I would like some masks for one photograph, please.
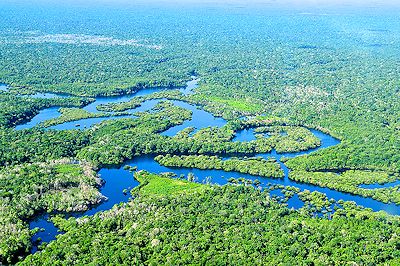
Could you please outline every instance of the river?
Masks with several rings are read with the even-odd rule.
[[[144,155],[125,162],[122,166],[111,168],[101,168],[98,173],[105,183],[100,189],[102,194],[109,199],[85,212],[70,214],[75,217],[81,217],[87,215],[92,215],[98,212],[108,210],[116,204],[129,201],[130,193],[123,193],[124,189],[131,189],[139,185],[132,173],[124,169],[124,165],[137,166],[139,170],[145,170],[153,173],[172,172],[178,176],[193,173],[199,182],[211,181],[211,183],[221,185],[227,184],[229,178],[242,178],[253,180],[257,179],[261,181],[261,187],[266,187],[272,184],[297,187],[301,190],[319,191],[326,194],[329,199],[353,201],[362,206],[378,211],[383,210],[391,214],[400,215],[400,207],[393,204],[386,204],[373,199],[354,195],[291,180],[288,176],[290,171],[281,161],[282,157],[291,158],[308,154],[317,150],[331,147],[341,142],[329,135],[314,129],[310,129],[313,134],[321,140],[321,146],[317,148],[295,153],[279,153],[275,151],[254,155],[266,158],[275,158],[284,171],[285,177],[281,179],[261,177],[233,172],[226,172],[222,170],[208,170],[165,167],[154,161],[154,156]],[[196,130],[211,126],[221,127],[228,122],[224,119],[215,117],[210,113],[203,110],[198,107],[182,101],[171,101],[176,105],[193,111],[192,119],[186,121],[181,125],[175,126],[160,134],[167,136],[173,136],[182,129],[193,126]],[[161,100],[148,100],[139,107],[128,111],[129,115],[121,116],[114,116],[111,112],[109,117],[84,119],[53,126],[49,128],[55,130],[80,129],[84,130],[102,121],[110,119],[135,118],[135,112],[150,110]],[[33,236],[33,242],[50,242],[60,233],[54,225],[48,221],[48,213],[30,221],[30,229],[38,227],[44,229]],[[126,102],[137,96],[143,96],[164,90],[165,88],[140,89],[136,94],[129,95],[108,97],[97,97],[96,101],[82,108],[88,112],[98,113],[97,106],[111,103]],[[29,121],[16,127],[16,131],[37,126],[42,122],[60,116],[59,107],[52,107],[43,110]],[[244,129],[237,133],[233,141],[250,141],[255,139],[254,129]],[[186,87],[179,90],[186,95],[192,93],[197,86],[197,79],[187,82]],[[288,207],[299,208],[304,204],[296,195],[288,201]],[[44,97],[58,97],[54,94],[44,94]],[[32,254],[37,251],[37,245],[31,250]],[[379,187],[393,185],[398,183],[383,185],[375,185]],[[280,191],[274,191],[273,194],[280,196]],[[42,95],[34,95],[38,98]]]

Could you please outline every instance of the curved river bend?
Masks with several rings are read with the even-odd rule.
[[[140,156],[126,162],[124,165],[137,166],[139,170],[145,170],[153,173],[172,172],[179,176],[193,173],[200,182],[206,182],[210,176],[212,183],[222,185],[227,184],[230,177],[237,178],[241,177],[252,180],[259,179],[262,187],[274,184],[297,187],[303,190],[318,191],[326,194],[329,199],[353,201],[362,206],[378,211],[383,210],[391,214],[400,215],[400,206],[393,204],[386,204],[372,199],[341,192],[327,188],[323,188],[309,184],[296,182],[288,178],[290,170],[280,161],[282,157],[291,158],[308,154],[317,150],[327,148],[339,144],[338,140],[322,132],[311,129],[311,132],[321,140],[321,146],[317,148],[295,153],[280,153],[274,152],[254,155],[266,158],[275,157],[280,164],[286,176],[282,179],[267,178],[234,172],[226,172],[222,170],[208,170],[165,167],[154,161],[154,156]],[[102,194],[108,198],[108,200],[85,212],[70,214],[75,217],[81,217],[87,215],[92,215],[98,212],[110,209],[116,204],[128,201],[131,195],[122,193],[124,189],[132,189],[140,184],[133,177],[132,173],[120,166],[116,168],[101,168],[99,174],[106,184],[100,189]],[[192,119],[186,121],[182,124],[171,128],[161,134],[168,136],[173,136],[182,129],[189,127],[198,129],[211,126],[221,127],[227,123],[224,119],[215,117],[211,114],[194,106],[182,101],[172,101],[174,104],[192,111]],[[134,112],[150,110],[161,100],[150,100],[145,102],[139,107],[128,111],[130,115],[115,117],[111,112],[109,117],[93,118],[69,122],[51,127],[50,129],[60,130],[73,129],[84,129],[105,120],[124,118],[135,118]],[[48,214],[37,217],[30,224],[31,230],[37,227],[45,229],[36,234],[32,239],[35,244],[39,238],[45,243],[55,239],[56,235],[60,234],[55,226],[47,220]],[[155,88],[141,90],[132,95],[109,97],[99,97],[92,103],[82,109],[94,113],[98,112],[97,105],[128,101],[135,97],[148,95],[163,90],[163,88]],[[34,127],[46,120],[60,116],[57,106],[43,110],[27,123],[17,126],[16,130]],[[255,139],[254,132],[251,128],[237,132],[233,141],[249,141]],[[198,85],[195,79],[187,83],[186,87],[179,90],[187,96]],[[288,201],[289,207],[300,208],[303,204],[296,195]],[[37,252],[37,245],[32,249],[32,253]],[[279,195],[280,191],[272,193]]]

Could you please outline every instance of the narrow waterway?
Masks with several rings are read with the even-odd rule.
[[[106,120],[128,118],[135,118],[134,113],[146,111],[151,109],[161,100],[149,100],[142,103],[139,107],[125,111],[129,115],[116,116],[114,112],[100,112],[97,108],[98,106],[103,105],[116,103],[127,102],[136,97],[149,95],[158,92],[169,90],[166,88],[158,87],[156,88],[150,88],[142,89],[133,94],[117,96],[104,96],[96,97],[95,101],[82,108],[84,110],[94,114],[101,113],[108,113],[110,116],[84,119],[68,122],[50,127],[48,129],[64,130],[73,129],[87,129],[94,125]],[[59,111],[60,107],[51,107],[46,109],[41,110],[38,114],[28,121],[15,127],[15,130],[19,130],[32,128],[47,120],[58,118],[61,115]],[[178,89],[186,95],[191,93],[197,86],[197,78],[187,82],[187,86]],[[65,94],[43,93],[38,93],[29,96],[35,98],[44,98],[69,97]],[[185,102],[175,101],[175,104],[187,106]],[[214,116],[206,112],[199,113],[205,115],[209,118]],[[200,112],[201,110],[194,108]]]
[[[285,178],[268,178],[233,172],[226,172],[222,170],[208,170],[166,167],[159,164],[154,160],[154,156],[141,156],[128,161],[123,165],[115,168],[104,168],[99,171],[99,174],[106,184],[100,189],[102,194],[108,198],[108,200],[85,212],[70,214],[75,217],[81,217],[87,215],[92,215],[100,211],[108,210],[116,204],[129,201],[130,194],[122,191],[132,189],[139,184],[133,177],[132,173],[123,169],[124,165],[136,166],[141,170],[145,170],[154,173],[172,172],[179,176],[186,176],[190,173],[194,174],[199,182],[210,182],[214,184],[222,185],[227,184],[229,178],[243,178],[253,180],[258,179],[261,183],[261,187],[266,187],[273,184],[277,185],[292,186],[305,190],[316,191],[324,193],[330,198],[337,200],[341,199],[355,202],[359,205],[378,211],[383,210],[391,214],[400,214],[400,207],[393,204],[385,204],[375,200],[312,185],[293,181],[289,177],[290,170],[280,161],[282,157],[291,158],[308,154],[315,151],[328,148],[340,144],[339,140],[317,130],[310,129],[312,133],[321,140],[321,146],[307,151],[292,153],[278,153],[274,151],[255,155],[265,158],[275,158],[284,171]],[[224,119],[215,117],[211,114],[195,106],[182,101],[171,101],[176,105],[193,111],[192,119],[186,121],[182,124],[171,128],[161,134],[167,136],[173,136],[178,132],[188,127],[193,127],[197,130],[211,126],[221,127],[227,123]],[[140,107],[130,110],[127,116],[115,116],[111,112],[109,117],[85,119],[66,123],[50,127],[50,129],[62,130],[78,128],[82,129],[89,128],[93,125],[108,119],[135,118],[135,113],[150,110],[161,100],[150,100],[143,103]],[[37,227],[44,228],[33,237],[35,244],[32,253],[37,251],[37,244],[53,240],[60,233],[52,223],[48,221],[48,215],[43,215],[30,222],[30,229]],[[166,89],[164,88],[143,89],[132,95],[109,97],[99,97],[92,103],[82,109],[94,113],[98,112],[97,105],[122,102],[128,101],[137,96],[143,96]],[[25,124],[17,126],[16,130],[37,126],[42,122],[59,116],[58,107],[51,107],[42,111]],[[245,129],[237,133],[233,141],[250,141],[256,138],[253,129]],[[300,208],[304,204],[297,195],[288,201],[289,207]],[[190,94],[197,85],[197,80],[189,81],[187,87],[181,89],[181,93]],[[279,195],[279,191],[274,191],[274,195]]]

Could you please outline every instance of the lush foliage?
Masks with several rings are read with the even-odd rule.
[[[56,118],[48,120],[47,120],[41,124],[45,127],[49,127],[54,125],[61,124],[67,122],[83,119],[101,117],[105,117],[110,116],[110,114],[104,113],[91,113],[82,109],[78,108],[60,108],[59,111],[60,112],[60,116]]]
[[[291,211],[270,199],[268,192],[261,192],[251,187],[239,186],[209,187],[199,190],[197,186],[187,189],[188,183],[178,180],[167,181],[151,175],[147,179],[148,183],[140,188],[134,200],[123,206],[115,207],[110,211],[96,215],[92,218],[71,219],[67,220],[58,219],[57,222],[66,233],[47,246],[44,251],[28,257],[21,265],[101,264],[199,264],[223,265],[228,264],[294,264],[298,265],[321,264],[341,264],[352,263],[363,264],[398,263],[399,228],[399,220],[365,210],[357,210],[350,205],[340,212],[333,215],[332,220],[310,217],[307,210],[301,212]],[[154,188],[146,190],[146,186],[152,186],[155,181],[161,192],[157,192]],[[171,182],[181,194],[170,193]],[[145,179],[142,172],[140,179]]]
[[[290,173],[289,178],[298,181],[314,184],[322,187],[326,187],[340,191],[346,192],[366,197],[370,197],[386,203],[391,202],[398,204],[400,204],[400,195],[399,186],[391,186],[384,188],[373,188],[373,189],[358,187],[362,184],[389,183],[399,179],[399,174],[392,175],[382,172],[361,171],[355,170],[350,170],[342,173],[322,172],[316,172],[294,171]]]
[[[38,113],[42,109],[52,106],[73,106],[80,107],[90,102],[90,99],[84,99],[71,97],[66,99],[38,99],[27,97],[17,96],[7,93],[0,93],[0,100],[2,108],[0,110],[0,127],[3,126],[11,127],[15,125],[27,120],[31,118]]]
[[[227,171],[235,171],[241,173],[246,173],[258,176],[281,178],[284,174],[280,167],[278,163],[273,161],[269,161],[262,158],[248,158],[246,159],[232,158],[225,160],[216,156],[194,155],[183,156],[159,155],[154,159],[161,164],[166,166],[179,167],[193,168],[206,169],[217,169]]]
[[[101,183],[96,174],[88,164],[78,164],[73,161],[64,159],[60,161],[55,161],[43,163],[26,164],[10,167],[5,167],[0,170],[0,262],[10,262],[14,260],[16,255],[29,252],[31,246],[31,242],[30,238],[32,234],[26,221],[34,215],[44,211],[50,212],[55,211],[80,211],[85,210],[90,206],[98,203],[104,199],[97,188]]]
[[[26,130],[18,131],[7,129],[0,130],[0,165],[16,164],[26,162],[38,162],[65,157],[72,157],[76,155],[77,151],[89,144],[89,137],[88,135],[77,130],[71,131],[55,131],[31,130]]]
[[[400,170],[400,90],[399,33],[398,12],[374,10],[374,15],[364,10],[323,10],[311,13],[306,9],[236,6],[210,8],[202,6],[177,8],[166,6],[156,8],[142,4],[125,7],[107,6],[74,7],[56,3],[43,6],[39,3],[21,5],[0,1],[0,81],[10,85],[10,90],[0,91],[0,164],[1,200],[0,261],[8,261],[29,248],[27,219],[42,211],[57,210],[65,211],[85,208],[98,200],[97,181],[81,179],[82,173],[75,175],[78,166],[66,164],[60,168],[39,164],[67,157],[88,161],[97,166],[119,164],[125,160],[146,154],[161,155],[158,159],[169,165],[232,170],[260,174],[282,176],[275,163],[255,160],[219,160],[221,156],[252,156],[257,153],[302,151],[321,146],[320,142],[307,128],[319,129],[340,139],[342,144],[303,156],[283,160],[291,171],[291,179],[390,202],[400,203],[398,187],[366,188],[360,184],[387,183],[398,179]],[[349,203],[339,203],[343,208],[336,211],[330,220],[309,217],[317,212],[331,212],[333,203],[320,193],[303,191],[298,195],[308,205],[299,212],[289,210],[270,199],[267,191],[261,192],[248,186],[208,187],[204,189],[197,184],[142,175],[143,185],[132,202],[91,218],[58,222],[67,233],[40,253],[29,257],[25,264],[111,264],[126,261],[139,264],[187,264],[193,262],[215,264],[346,264],[399,264],[399,220],[356,208]],[[139,113],[137,118],[105,121],[86,131],[57,131],[40,128],[18,131],[12,129],[49,107],[61,108],[62,115],[44,126],[102,115],[79,110],[100,95],[122,95],[158,85],[170,89],[126,102],[97,106],[100,112],[121,112],[143,105],[148,99],[179,100],[198,105],[215,115],[229,120],[224,127],[186,128],[172,138],[159,134],[191,118],[190,111],[164,100],[149,112]],[[193,75],[201,79],[193,94],[186,95],[174,89],[185,84]],[[243,129],[253,129],[258,139],[245,142],[231,141]],[[65,98],[34,98],[34,92],[55,92],[70,94]],[[89,191],[85,196],[79,188],[83,181]],[[231,183],[258,184],[243,179]],[[285,189],[284,194],[292,197],[295,190]]]
[[[184,193],[191,193],[194,191],[203,191],[206,187],[200,184],[183,180],[173,179],[167,177],[163,177],[142,171],[135,173],[135,178],[140,182],[140,186],[134,189],[134,193],[140,191],[140,195],[146,195],[150,196],[157,195],[163,196],[170,195],[178,195]]]

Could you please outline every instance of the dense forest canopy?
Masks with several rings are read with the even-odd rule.
[[[378,3],[353,1],[348,5],[326,1],[291,5],[287,0],[277,4],[255,1],[244,4],[237,1],[226,3],[175,2],[135,3],[102,1],[95,4],[91,1],[30,2],[5,0],[0,3],[0,83],[4,83],[0,93],[0,263],[50,264],[130,262],[140,264],[180,263],[245,264],[286,263],[291,264],[398,263],[398,218],[364,209],[348,202],[333,203],[324,194],[285,187],[283,192],[292,198],[294,193],[307,204],[298,210],[289,210],[286,202],[277,200],[259,186],[261,181],[231,180],[230,185],[218,187],[140,172],[134,173],[141,186],[133,190],[130,202],[90,217],[66,220],[63,215],[51,217],[65,234],[49,244],[42,245],[39,252],[26,258],[33,244],[30,240],[37,230],[28,230],[31,219],[46,212],[54,214],[84,210],[105,199],[98,190],[102,184],[95,172],[103,167],[111,167],[144,155],[155,156],[156,161],[165,166],[230,171],[262,177],[283,178],[388,203],[399,204],[400,146],[400,32],[399,9],[394,2]],[[225,119],[222,127],[186,128],[171,137],[162,133],[193,118],[193,112],[177,105],[176,101],[185,102]],[[155,87],[166,89],[121,102],[97,105],[96,111],[81,109],[103,97],[131,94]],[[83,119],[107,117],[111,114],[122,119],[110,119],[85,130],[55,130],[48,127]],[[23,124],[50,107],[59,108],[59,116],[42,122],[30,129],[16,130],[15,126]],[[340,140],[339,144],[323,149],[317,149],[323,144],[310,130],[319,130]],[[285,158],[255,158],[260,154],[301,152],[316,149],[310,154]],[[254,130],[254,140],[235,142],[235,137],[241,130]],[[197,79],[198,86],[187,95],[178,90],[192,79]],[[331,216],[317,215],[313,210],[319,205],[331,209],[336,204]],[[130,114],[150,101],[158,101],[150,110]],[[45,93],[56,93],[63,97],[34,97]],[[377,184],[382,187],[362,187]]]

